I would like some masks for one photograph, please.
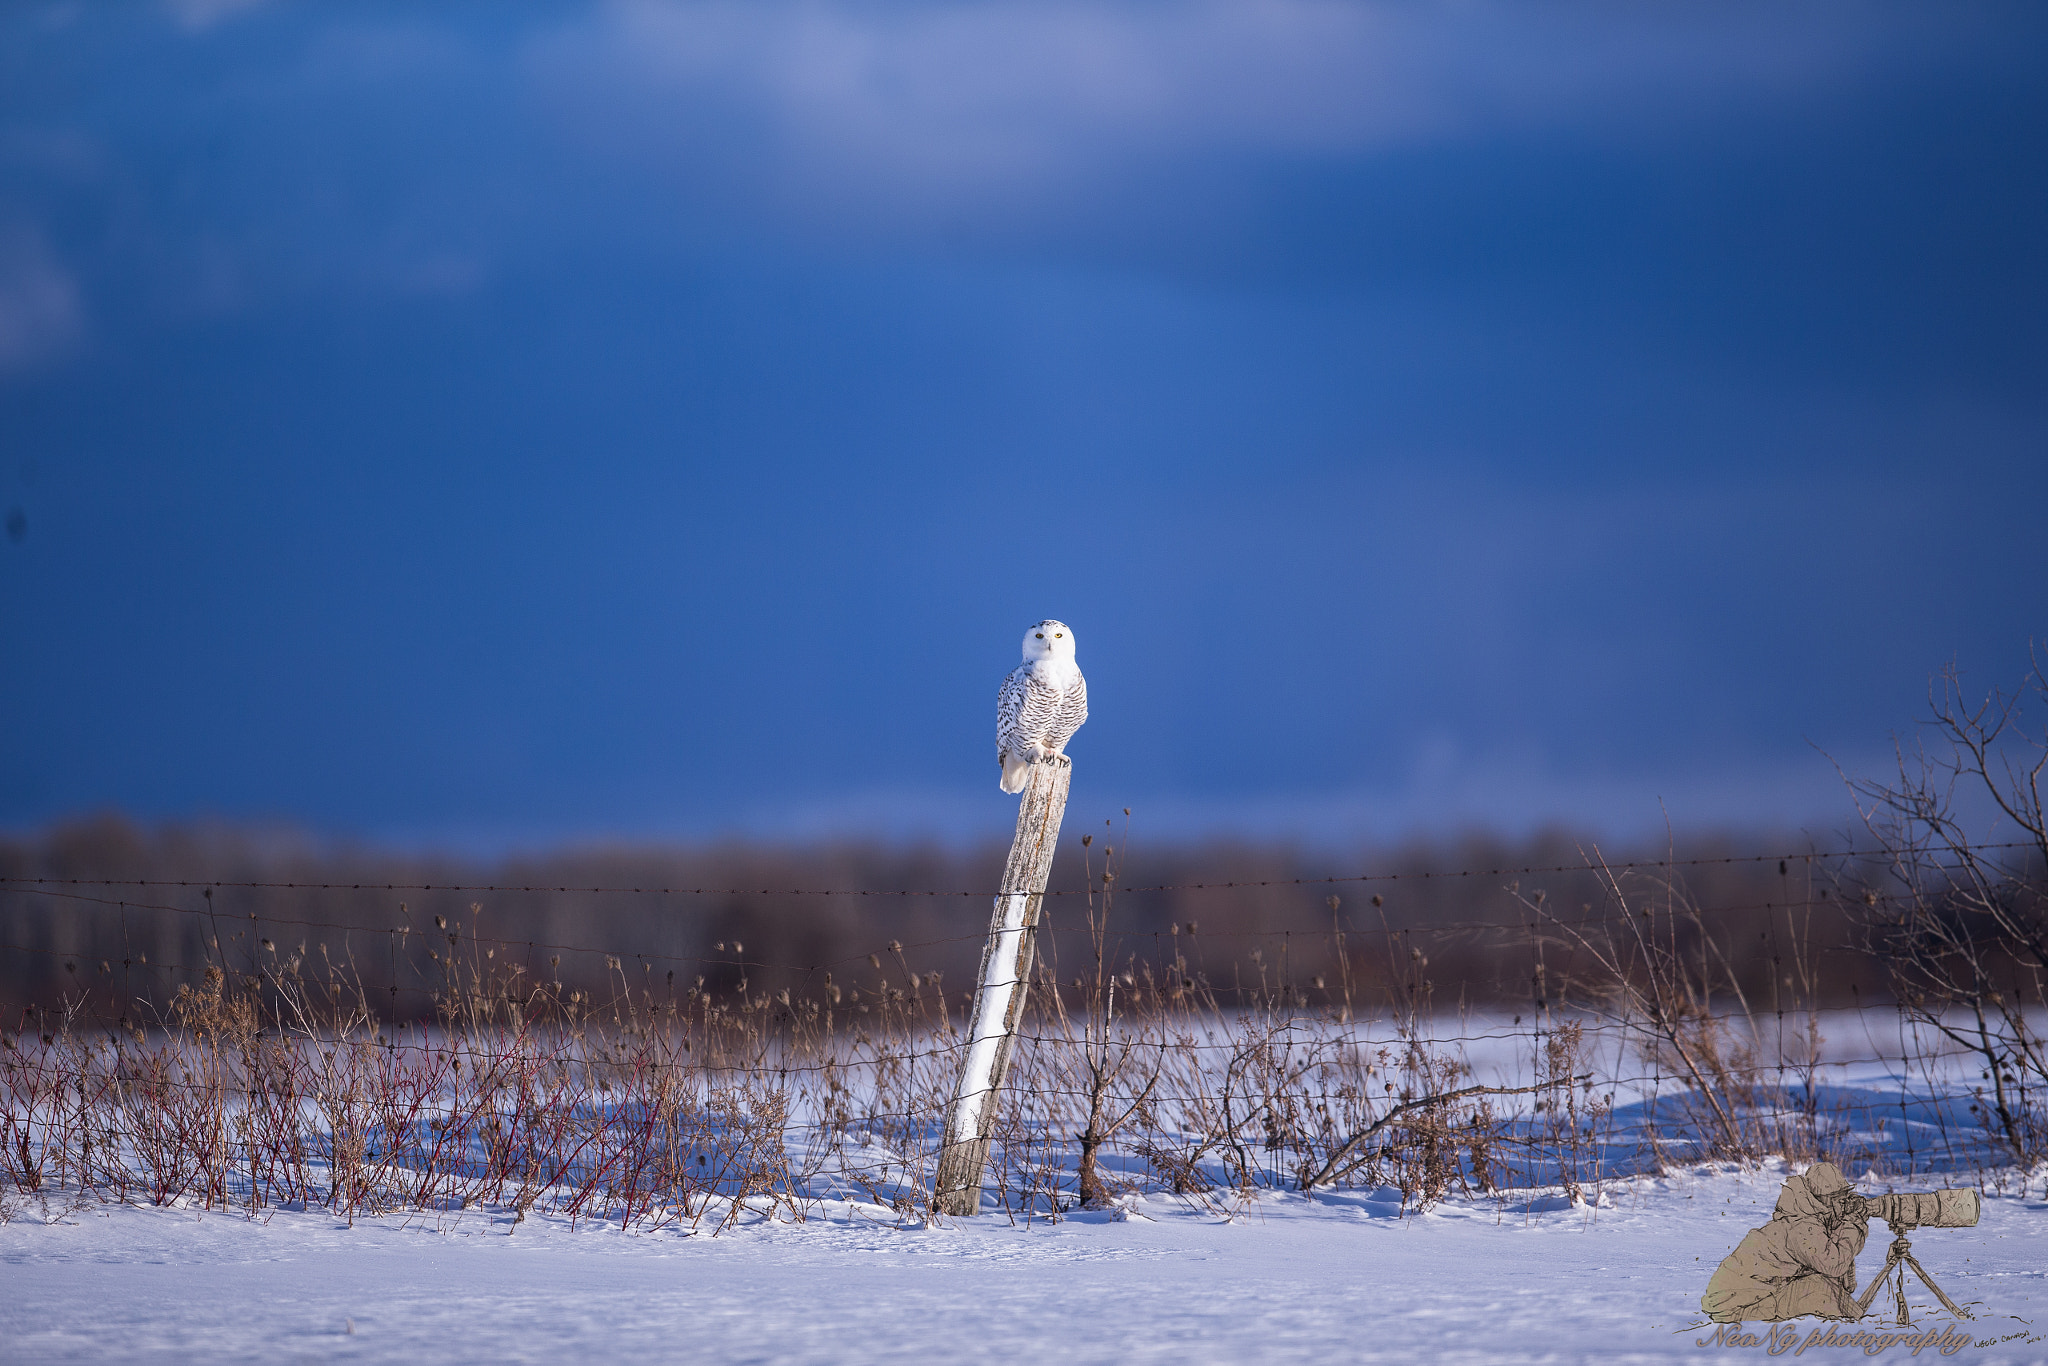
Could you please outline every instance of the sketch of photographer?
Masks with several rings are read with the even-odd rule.
[[[1977,1191],[1959,1189],[1869,1197],[1860,1196],[1834,1164],[1821,1162],[1786,1180],[1769,1223],[1750,1231],[1715,1271],[1700,1304],[1712,1321],[1778,1321],[1800,1317],[1855,1320],[1864,1316],[1877,1289],[1898,1268],[1900,1321],[1905,1322],[1903,1270],[1909,1266],[1952,1313],[1962,1314],[1913,1257],[1907,1234],[1916,1227],[1968,1227],[1977,1224],[1980,1206]],[[1856,1297],[1855,1259],[1865,1245],[1870,1217],[1885,1219],[1895,1234],[1884,1267],[1861,1298]]]
[[[1785,1182],[1770,1221],[1745,1235],[1738,1247],[1718,1266],[1700,1303],[1711,1319],[1722,1322],[1775,1321],[1810,1315],[1835,1319],[1855,1319],[1862,1313],[1855,1299],[1855,1259],[1868,1235],[1868,1216],[1864,1201],[1834,1165],[1820,1162]]]

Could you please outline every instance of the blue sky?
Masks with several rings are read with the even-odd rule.
[[[21,3],[0,14],[0,504],[20,514],[0,544],[0,825],[23,829],[83,811],[262,820],[399,843],[497,846],[599,836],[973,836],[1007,828],[992,755],[992,696],[1025,624],[1051,614],[1075,626],[1095,714],[1075,743],[1077,812],[1132,805],[1159,834],[1225,829],[1328,841],[1462,826],[1842,823],[1838,781],[1815,747],[1872,770],[1950,657],[1983,683],[2014,680],[2048,623],[2039,545],[2048,491],[2048,19],[2030,5],[1156,3],[353,5],[187,0],[159,7]]]

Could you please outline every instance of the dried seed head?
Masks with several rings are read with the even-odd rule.
[[[1374,893],[1371,898],[1371,904],[1375,907],[1381,907],[1383,904],[1383,899],[1380,894]]]
[[[878,954],[872,953],[868,955],[868,960],[872,967],[879,969],[881,964]]]

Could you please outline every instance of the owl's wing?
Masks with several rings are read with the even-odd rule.
[[[1029,692],[1029,666],[1024,664],[1007,675],[999,689],[997,727],[997,745],[999,757],[1012,749],[1012,738],[1016,733],[1026,708]]]

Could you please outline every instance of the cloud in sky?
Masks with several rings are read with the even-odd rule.
[[[164,9],[184,28],[194,31],[201,31],[270,3],[270,0],[163,0]]]
[[[675,0],[618,0],[531,38],[521,60],[544,101],[594,151],[661,159],[693,176],[713,167],[784,210],[849,228],[854,222],[912,224],[939,214],[979,221],[1021,213],[1085,213],[1088,199],[1154,191],[1161,164],[1187,175],[1197,162],[1242,173],[1248,163],[1351,158],[1455,141],[1568,130],[1591,141],[1623,143],[1772,103],[1824,101],[1843,85],[1949,60],[1971,16],[1936,25],[1914,10],[1862,6],[1390,4],[1313,0],[1200,0],[1185,5],[1036,3],[936,4],[680,3]]]
[[[0,222],[0,372],[23,369],[65,354],[80,341],[86,331],[77,282],[57,262],[42,231],[31,225]]]
[[[36,640],[28,666],[0,674],[0,748],[0,822],[115,804],[146,813],[258,812],[371,832],[820,828],[1007,820],[982,769],[991,681],[1008,665],[1015,620],[1057,614],[1082,628],[1102,710],[1081,741],[1101,805],[1141,803],[1192,830],[1585,818],[1772,819],[1834,794],[1811,739],[1849,756],[1908,722],[1928,670],[1952,653],[2000,678],[2039,616],[2026,519],[2042,497],[2048,234],[2048,23],[2026,6],[1829,4],[825,3],[372,4],[0,8],[0,434],[47,474],[0,490],[35,530],[0,549],[0,641]],[[875,768],[844,780],[817,764],[856,734],[875,744]],[[1256,666],[1195,684],[1219,626]],[[878,618],[901,644],[885,668],[819,666],[865,655]],[[1060,553],[1019,557],[1007,516]]]
[[[273,193],[267,210],[316,237],[320,214],[362,209],[381,190],[403,202],[406,219],[361,244],[362,251],[407,250],[406,229],[469,232],[516,248],[521,231],[572,221],[664,185],[678,217],[697,227],[740,219],[846,245],[884,238],[1121,231],[1132,214],[1208,219],[1224,228],[1256,213],[1276,174],[1486,140],[1565,138],[1587,146],[1635,147],[1791,107],[1823,111],[1850,91],[2025,58],[1985,40],[2005,19],[2000,6],[1903,7],[1870,5],[1377,3],[1336,0],[1195,0],[1191,3],[821,3],[817,0],[616,0],[570,7],[505,4],[479,15],[456,7],[306,7],[182,0],[182,51],[149,50],[150,71],[122,61],[139,37],[105,15],[92,17],[108,82],[78,109],[124,119],[174,99],[182,118],[240,121],[246,142],[214,174],[261,168]],[[442,242],[416,248],[442,258],[476,246]],[[538,188],[566,176],[577,189],[566,196]],[[16,94],[16,122],[36,100]],[[18,38],[37,27],[17,14]]]
[[[1755,135],[1819,137],[1855,103],[2025,62],[2029,43],[1999,43],[2004,7],[1717,4],[1342,3],[1338,0],[1197,0],[1193,3],[851,3],[613,0],[578,6],[312,8],[197,3],[161,42],[131,15],[16,11],[11,95],[0,96],[0,195],[45,224],[63,216],[99,229],[57,234],[89,301],[108,257],[146,274],[166,305],[208,310],[327,291],[444,289],[599,241],[684,255],[709,242],[780,240],[798,250],[845,255],[937,250],[964,259],[1054,259],[1122,270],[1354,272],[1373,259],[1396,271],[1445,240],[1443,217],[1480,211],[1598,242],[1602,224],[1559,226],[1567,205],[1613,188],[1572,182],[1603,157],[1638,178],[1661,161],[1684,167],[1701,147]],[[23,148],[86,146],[89,172]],[[90,73],[76,80],[34,54],[55,44]],[[1539,178],[1497,172],[1525,151]],[[1577,160],[1545,182],[1544,157]],[[1413,176],[1432,157],[1450,176]]]
[[[1626,109],[1630,118],[1607,135],[1626,140],[1651,120],[1670,120],[1774,98],[1826,96],[1839,81],[1871,77],[1892,64],[1938,62],[1955,26],[1918,23],[1911,11],[1750,5],[1620,5],[1389,4],[1318,0],[1200,0],[1186,5],[1033,3],[855,5],[614,0],[582,21],[536,39],[528,55],[538,70],[577,81],[589,97],[622,92],[618,78],[636,74],[646,89],[715,93],[777,125],[792,144],[943,173],[1039,168],[1129,151],[1204,150],[1343,155],[1528,126],[1597,123]]]

